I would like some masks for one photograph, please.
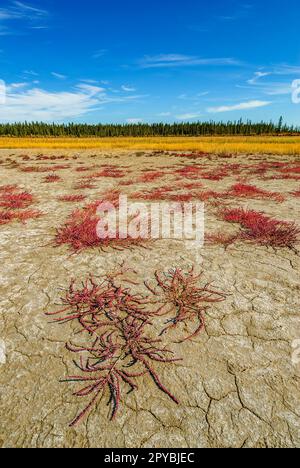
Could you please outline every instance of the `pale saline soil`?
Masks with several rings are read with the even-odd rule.
[[[138,248],[124,251],[89,249],[74,255],[67,246],[54,246],[55,233],[73,209],[86,203],[69,204],[56,200],[59,195],[85,193],[88,201],[97,200],[111,189],[118,188],[124,195],[169,184],[175,187],[180,183],[172,174],[148,184],[136,182],[145,169],[171,171],[187,165],[199,164],[209,170],[225,164],[257,164],[264,161],[300,161],[300,157],[268,156],[233,156],[230,160],[215,156],[191,159],[165,154],[122,152],[62,152],[69,157],[66,161],[36,161],[36,154],[57,155],[61,152],[29,151],[30,161],[21,158],[25,151],[0,150],[0,185],[15,184],[35,195],[36,201],[32,208],[41,210],[45,216],[22,224],[15,222],[0,226],[0,267],[1,289],[0,316],[0,341],[2,352],[0,363],[0,447],[101,447],[110,448],[285,447],[300,447],[300,368],[292,360],[293,342],[300,338],[299,278],[300,258],[298,252],[288,249],[276,249],[239,242],[227,248],[207,243],[197,255],[192,244],[176,241],[156,241],[147,249]],[[135,271],[135,280],[142,284],[136,289],[145,294],[144,280],[151,280],[156,270],[166,271],[175,266],[187,269],[192,265],[204,275],[202,282],[213,282],[216,288],[229,294],[224,302],[213,305],[206,315],[206,329],[197,337],[183,344],[173,344],[172,349],[184,360],[174,364],[153,364],[163,383],[181,401],[178,406],[157,388],[153,380],[147,376],[139,378],[139,390],[128,395],[125,388],[119,415],[113,422],[109,420],[108,394],[104,394],[90,414],[75,428],[69,428],[69,422],[89,403],[89,398],[73,397],[74,384],[59,381],[78,372],[73,363],[74,355],[65,349],[65,343],[74,337],[76,324],[53,325],[45,314],[57,309],[63,289],[68,287],[72,278],[82,281],[91,273],[100,276],[116,270],[123,261]],[[247,206],[282,220],[299,222],[300,199],[289,194],[300,186],[296,180],[263,180],[256,175],[247,180],[256,186],[286,195],[285,202],[240,200],[223,201],[233,207]],[[97,171],[104,164],[127,166],[124,179],[99,178],[94,181],[96,188],[76,192],[73,187],[78,179]],[[42,183],[46,173],[24,173],[19,169],[29,166],[51,166],[66,163],[68,168],[57,171],[63,180],[52,184]],[[206,206],[206,234],[218,231],[235,232],[239,227],[218,221],[212,203]],[[202,181],[206,189],[225,191],[237,180],[233,170],[222,182]],[[96,166],[87,172],[75,172],[82,166]],[[118,186],[124,180],[133,182],[131,186]]]

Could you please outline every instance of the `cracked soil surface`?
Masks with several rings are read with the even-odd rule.
[[[0,150],[0,185],[15,184],[35,195],[34,207],[45,214],[24,224],[14,222],[0,226],[0,288],[0,346],[5,358],[0,360],[0,447],[99,447],[110,448],[287,447],[300,447],[300,364],[294,365],[292,343],[300,338],[299,278],[300,257],[297,251],[265,247],[247,243],[236,243],[227,247],[206,243],[198,256],[181,241],[157,241],[148,249],[137,248],[124,251],[89,249],[75,255],[65,246],[54,247],[55,232],[75,206],[83,206],[85,202],[73,205],[56,200],[59,195],[84,193],[89,201],[97,200],[110,189],[116,188],[127,194],[178,182],[170,174],[149,184],[136,182],[146,169],[168,171],[181,167],[199,164],[212,171],[221,165],[232,164],[253,165],[263,162],[300,161],[300,157],[268,156],[233,156],[227,160],[214,156],[189,159],[177,155],[119,152],[98,152],[96,156],[86,152],[64,152],[66,160],[37,160],[38,151],[26,152],[31,159],[24,158],[21,151]],[[83,423],[71,429],[69,423],[88,401],[72,396],[73,386],[59,381],[74,373],[73,355],[64,347],[74,331],[72,324],[53,325],[45,315],[60,303],[61,289],[68,287],[72,278],[82,281],[91,273],[100,276],[115,269],[123,261],[135,270],[142,283],[151,278],[156,270],[166,271],[175,266],[186,268],[194,264],[197,271],[203,271],[206,280],[229,295],[224,302],[212,305],[206,315],[206,328],[199,336],[181,345],[175,344],[173,348],[183,359],[180,363],[157,365],[162,380],[180,400],[178,407],[147,378],[141,378],[138,391],[125,396],[118,419],[109,422],[106,393]],[[250,207],[282,220],[299,222],[300,199],[290,194],[299,188],[299,181],[286,179],[263,180],[253,174],[246,182],[285,195],[284,203],[268,200],[231,200],[229,205]],[[73,187],[75,182],[106,164],[123,168],[125,179],[99,178],[94,181],[95,188],[76,192]],[[68,168],[56,170],[62,180],[52,184],[43,183],[44,173],[21,172],[22,167],[37,166],[50,169],[64,163]],[[206,232],[236,228],[218,221],[209,202],[206,208]],[[237,180],[233,171],[221,181],[200,180],[206,189],[224,191]],[[86,165],[90,169],[82,172],[75,170]],[[127,185],[118,185],[125,180]]]

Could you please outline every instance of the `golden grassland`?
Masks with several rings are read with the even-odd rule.
[[[228,137],[141,137],[129,138],[125,137],[115,138],[41,138],[37,137],[27,138],[0,137],[0,149],[78,149],[87,150],[91,149],[106,150],[139,150],[194,151],[201,151],[209,153],[241,153],[282,154],[286,155],[295,154],[300,154],[300,136],[271,136],[251,137],[232,136]]]

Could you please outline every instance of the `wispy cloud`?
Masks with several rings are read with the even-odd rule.
[[[21,21],[26,21],[27,25],[31,23],[30,28],[33,29],[42,29],[46,27],[45,25],[37,25],[36,22],[43,21],[48,18],[49,14],[46,10],[32,6],[30,4],[18,1],[13,1],[4,6],[0,8],[0,35],[8,35],[17,33],[11,26],[11,22]]]
[[[251,101],[245,102],[230,106],[211,107],[207,109],[207,112],[212,113],[219,113],[235,111],[242,110],[257,109],[255,108],[265,107],[272,104],[272,102],[268,101],[252,100],[254,101]]]
[[[55,72],[51,72],[51,75],[56,78],[61,80],[65,80],[67,77],[67,76],[60,73]]]
[[[13,83],[9,85],[11,86],[7,87],[7,91],[11,90],[11,89],[13,90],[25,88],[29,85],[28,84],[27,82],[21,82],[17,83]]]
[[[101,87],[100,87],[85,83],[81,84],[79,84],[78,83],[77,88],[86,93],[87,93],[92,96],[96,95],[101,93],[101,94],[105,93],[105,89]]]
[[[79,83],[74,89],[57,92],[53,92],[43,89],[31,86],[25,83],[7,84],[7,94],[5,104],[0,106],[0,122],[9,122],[30,120],[49,121],[65,121],[80,117],[103,108],[103,106],[116,103],[120,104],[129,102],[143,98],[144,96],[135,95],[125,96],[112,96],[103,88],[89,85],[85,83]]]
[[[196,56],[192,56],[177,54],[159,54],[161,55],[150,56],[146,56],[141,60],[139,62],[139,66],[144,69],[151,68],[165,68],[199,66],[235,66],[240,65],[240,62],[232,58],[201,58]]]
[[[134,87],[126,85],[124,85],[120,88],[124,91],[127,92],[135,92],[136,90]]]
[[[139,118],[128,118],[127,120],[126,118],[126,123],[131,124],[136,124],[143,123],[143,119]]]
[[[254,77],[248,80],[248,84],[254,85],[257,84],[260,79],[271,75],[271,72],[265,72],[257,71],[259,72],[255,72]]]
[[[182,94],[178,96],[178,99],[186,101],[199,102],[200,99],[210,94],[209,90],[204,92],[201,92],[194,95],[189,95],[185,93]]]
[[[285,64],[281,64],[274,67],[272,73],[276,75],[283,75],[287,76],[292,75],[296,75],[300,74],[300,66],[297,66]]]
[[[37,16],[40,17],[47,16],[48,14],[49,13],[45,10],[40,8],[34,7],[29,4],[22,2],[18,1],[14,1],[13,4],[15,9],[19,12],[27,15],[31,15],[35,17]]]
[[[75,118],[84,115],[93,109],[98,104],[97,100],[82,92],[64,92],[54,93],[40,89],[32,89],[22,93],[12,92],[7,95],[6,101],[5,105],[0,107],[0,121],[22,121],[29,120],[54,121]]]
[[[108,51],[107,49],[99,49],[101,50],[97,50],[92,56],[93,59],[98,59],[106,55]]]
[[[253,77],[246,82],[251,85],[255,85],[260,84],[261,80],[265,78],[272,76],[287,76],[285,77],[295,76],[300,74],[300,66],[296,66],[284,64],[282,65],[276,65],[272,67],[265,67],[262,70],[255,72]]]
[[[243,85],[237,85],[237,87],[245,89],[259,89],[261,93],[272,96],[281,95],[286,95],[291,93],[291,76],[297,77],[300,73],[300,67],[285,64],[277,65],[268,68],[266,67],[259,71],[255,72],[252,78],[247,80],[247,86]],[[276,78],[276,81],[273,79]]]
[[[292,90],[291,89],[291,81],[287,81],[289,82],[277,82],[259,83],[255,83],[255,90],[257,93],[258,89],[262,94],[269,96],[280,96],[287,95],[291,94]],[[253,90],[254,88],[250,84],[248,85],[236,85],[237,88],[242,89]]]
[[[186,113],[184,114],[183,114],[176,116],[176,119],[182,121],[193,120],[198,118],[202,115],[199,113]]]
[[[24,70],[23,73],[25,75],[33,76],[35,77],[39,76],[39,74],[33,70]]]

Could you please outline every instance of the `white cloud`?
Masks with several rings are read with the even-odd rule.
[[[130,86],[124,85],[121,87],[123,91],[128,92],[135,92],[136,90],[136,89]]]
[[[277,66],[276,66],[273,71],[274,74],[277,75],[296,75],[300,74],[300,66],[296,66],[285,64]]]
[[[34,7],[29,4],[23,2],[17,1],[13,1],[9,6],[4,8],[0,8],[0,22],[5,22],[5,25],[1,24],[0,27],[0,35],[4,36],[5,35],[15,34],[15,31],[9,27],[10,25],[10,21],[23,20],[30,24],[31,22],[31,29],[33,29],[32,24],[33,23],[35,29],[41,29],[45,27],[44,25],[38,25],[34,24],[38,21],[42,21],[48,18],[48,13],[46,10]]]
[[[114,103],[120,104],[139,99],[144,96],[133,95],[120,97],[111,96],[102,88],[85,84],[78,84],[73,90],[67,91],[53,92],[35,87],[35,88],[26,89],[8,84],[5,102],[0,107],[0,122],[29,121],[65,121],[80,117],[92,112],[99,110],[104,105],[108,105]]]
[[[130,118],[126,120],[126,123],[131,124],[136,124],[143,123],[143,119],[139,118]]]
[[[200,117],[202,115],[198,113],[187,113],[185,114],[184,114],[176,116],[177,119],[180,120],[184,121],[185,120],[193,120]]]
[[[236,60],[232,58],[201,58],[196,56],[192,56],[177,54],[162,54],[154,56],[145,56],[139,63],[140,67],[145,69],[150,68],[168,68],[177,67],[200,66],[228,66],[239,65],[240,63]]]
[[[22,93],[8,93],[5,104],[0,107],[0,120],[3,122],[10,121],[17,121],[34,120],[43,121],[62,120],[76,117],[83,115],[92,110],[99,103],[88,94],[81,92],[64,92],[54,93],[39,89],[32,89]]]
[[[48,29],[48,26],[31,26],[31,29],[36,30],[44,30]]]
[[[274,66],[268,69],[266,67],[260,71],[255,72],[253,77],[246,82],[250,87],[238,85],[237,87],[247,89],[253,89],[253,87],[260,90],[264,94],[273,96],[280,95],[286,95],[291,93],[291,87],[290,76],[297,77],[300,73],[300,67],[286,64]],[[263,78],[272,77],[286,77],[286,81],[279,81],[263,80]]]
[[[68,77],[64,75],[56,72],[52,72],[51,75],[56,78],[59,79],[63,80],[67,78]]]
[[[108,50],[107,52],[107,49],[101,49],[97,51],[93,54],[92,58],[97,59],[102,57],[107,54]]]
[[[29,83],[23,82],[19,82],[21,83],[13,83],[9,86],[14,89],[19,89],[24,88],[29,85],[27,84]]]
[[[218,113],[235,111],[242,110],[246,110],[258,108],[267,106],[273,103],[267,101],[253,100],[255,101],[250,101],[237,104],[238,105],[227,106],[211,107],[206,110],[210,113]]]
[[[25,70],[24,69],[23,74],[37,77],[38,75],[39,77],[39,74],[33,70]]]
[[[95,95],[99,93],[104,93],[105,91],[105,89],[101,87],[96,86],[84,83],[85,84],[81,84],[77,85],[77,88],[90,95]]]
[[[249,80],[248,79],[248,84],[254,85],[255,84],[262,78],[272,75],[271,74],[270,72],[261,72],[259,71],[255,73],[253,78]]]
[[[200,98],[204,97],[210,94],[209,90],[204,92],[198,93],[194,95],[189,95],[185,93],[178,96],[178,99],[188,101],[199,102]]]
[[[97,84],[98,82],[97,80],[91,79],[80,79],[81,82],[92,84]]]
[[[271,85],[268,88],[264,90],[265,94],[271,96],[276,96],[287,95],[291,94],[291,83],[281,84],[283,83],[279,83]]]
[[[171,112],[162,112],[157,115],[160,117],[167,117],[172,115]]]
[[[15,7],[20,13],[33,15],[36,16],[47,16],[48,14],[49,13],[45,10],[38,8],[32,6],[23,2],[18,1],[14,1],[13,3],[15,6]]]

